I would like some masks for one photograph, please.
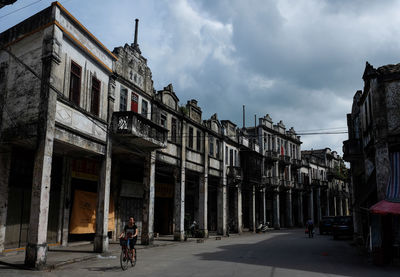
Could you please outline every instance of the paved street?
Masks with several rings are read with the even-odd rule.
[[[41,272],[25,271],[3,268],[0,272],[1,276],[65,276],[187,276],[298,276],[400,276],[400,268],[388,267],[381,268],[368,264],[364,258],[359,256],[355,248],[350,245],[350,241],[344,240],[335,241],[329,236],[316,235],[314,239],[307,238],[301,229],[276,231],[263,234],[248,234],[215,240],[210,239],[201,244],[195,242],[143,249],[138,252],[138,261],[136,267],[122,272],[119,265],[119,257],[99,258],[94,260],[67,265],[51,272]]]

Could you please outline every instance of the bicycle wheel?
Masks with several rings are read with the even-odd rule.
[[[122,249],[121,251],[120,258],[120,263],[122,270],[126,270],[128,267],[128,258],[126,254],[126,249]]]

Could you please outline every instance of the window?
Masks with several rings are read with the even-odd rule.
[[[216,158],[219,158],[220,156],[220,144],[219,140],[216,140]]]
[[[99,115],[100,97],[100,88],[101,82],[97,79],[94,77],[92,77],[92,87],[91,106],[91,113],[92,113],[97,116]]]
[[[214,154],[214,139],[211,135],[209,138],[209,153],[212,157]]]
[[[197,131],[196,142],[197,143],[196,147],[197,151],[201,151],[201,133],[198,129]]]
[[[238,157],[237,150],[234,150],[234,165],[237,166],[238,166]]]
[[[189,135],[188,139],[189,137],[189,141],[188,145],[189,143],[189,148],[193,149],[193,128],[191,127],[189,127]]]
[[[235,165],[233,163],[233,158],[234,160],[233,155],[233,149],[230,149],[230,164],[229,162],[230,166],[231,166]]]
[[[141,114],[145,117],[147,118],[148,112],[148,102],[144,100],[142,100],[142,109]]]
[[[81,67],[77,64],[75,62],[71,61],[71,69],[70,86],[70,90],[69,99],[75,104],[79,106],[80,104],[80,98],[81,78]]]
[[[161,126],[162,126],[166,128],[167,128],[167,115],[163,114],[161,114],[160,122]]]
[[[172,118],[171,123],[171,140],[176,143],[177,141],[177,122],[175,118]]]
[[[225,163],[228,164],[228,158],[229,160],[228,156],[229,152],[228,154],[228,148],[226,145],[225,150]]]
[[[127,100],[128,90],[125,88],[121,87],[120,94],[120,106],[119,110],[122,111],[127,111]]]

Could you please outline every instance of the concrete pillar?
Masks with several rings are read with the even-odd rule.
[[[350,213],[349,212],[349,200],[347,197],[345,200],[345,214],[347,217]]]
[[[249,204],[250,208],[249,211],[250,227],[251,231],[255,232],[256,228],[256,214],[255,195],[255,187],[256,186],[252,185],[251,191],[249,195]]]
[[[42,58],[42,79],[40,93],[39,118],[37,132],[37,143],[35,151],[33,176],[31,202],[28,239],[26,248],[25,263],[28,267],[33,267],[41,270],[46,263],[47,257],[47,232],[50,192],[51,178],[51,173],[55,124],[55,117],[57,96],[55,92],[49,88],[50,77],[52,73],[53,61],[52,56],[48,56]],[[53,32],[53,29],[48,29],[47,32]],[[45,46],[47,50],[49,46]]]
[[[266,204],[266,190],[265,187],[262,191],[262,223],[265,224],[266,222],[266,213],[267,209]]]
[[[174,209],[175,216],[174,220],[175,224],[174,233],[174,240],[179,241],[183,241],[185,236],[184,224],[185,208],[185,167],[181,166],[180,170],[176,169],[174,172],[175,188],[175,211]]]
[[[110,139],[107,144],[106,151],[105,155],[101,163],[100,176],[98,186],[97,200],[96,223],[96,231],[94,241],[94,252],[101,253],[108,251],[109,240],[108,235],[108,218],[109,214],[110,192],[111,165],[112,146]]]
[[[297,212],[298,218],[299,227],[302,227],[304,223],[303,214],[303,193],[304,192],[300,191],[298,193],[298,208]]]
[[[220,185],[218,187],[218,201],[217,205],[218,218],[217,222],[218,228],[218,234],[225,236],[226,235],[227,225],[227,190],[226,179],[226,175],[223,175]]]
[[[199,178],[199,227],[200,231],[202,231],[204,235],[204,237],[208,237],[208,219],[207,215],[208,209],[208,178],[206,178],[206,176],[201,175]]]
[[[308,213],[308,218],[312,220],[314,223],[314,209],[313,194],[313,190],[311,187],[311,190],[309,194],[309,198]]]
[[[290,188],[286,193],[286,223],[287,227],[293,227],[292,212],[292,192]]]
[[[326,209],[325,214],[326,216],[330,216],[330,198],[329,187],[326,191]]]
[[[240,235],[243,231],[242,210],[242,197],[241,184],[239,184],[235,194],[236,208],[235,213],[237,224],[237,231]]]
[[[153,244],[154,238],[154,212],[155,190],[155,170],[156,152],[152,151],[145,157],[144,166],[143,188],[144,186],[143,206],[142,229],[141,240],[141,244],[146,245]]]
[[[280,229],[280,211],[279,194],[279,190],[277,187],[277,189],[273,191],[273,211],[274,215],[273,222],[274,229]]]
[[[321,205],[321,191],[320,187],[317,187],[316,190],[317,195],[316,199],[317,213],[317,218],[315,224],[320,222],[321,216],[322,216]]]
[[[337,200],[336,196],[333,197],[334,211],[334,216],[337,216],[338,215],[337,204]]]
[[[64,193],[62,196],[63,202],[62,228],[61,241],[61,245],[64,246],[68,246],[69,225],[71,202],[72,195],[71,194],[71,159],[67,157],[63,157],[63,168],[62,185]]]
[[[209,151],[209,144],[208,135],[206,132],[204,138],[204,172],[199,178],[199,227],[200,231],[202,231],[204,235],[204,237],[208,237],[208,216],[207,218],[208,212],[208,169],[209,157],[208,159]]]
[[[343,208],[342,197],[339,197],[338,202],[339,200],[339,215],[342,216],[343,216]]]
[[[4,249],[6,226],[8,201],[9,181],[10,172],[11,166],[11,154],[12,156],[11,148],[0,148],[0,206],[0,254]],[[0,116],[1,118],[1,113]]]

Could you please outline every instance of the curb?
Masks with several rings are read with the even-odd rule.
[[[116,250],[115,250],[104,253],[94,253],[87,256],[76,258],[74,258],[67,260],[48,265],[45,266],[42,271],[51,271],[70,264],[87,261],[97,259],[99,255],[100,256],[104,256],[105,257],[113,255],[117,255],[120,253],[120,249]],[[158,247],[163,247],[181,244],[185,242],[171,242],[173,243],[146,245],[140,245],[140,247],[136,250],[140,250]]]

